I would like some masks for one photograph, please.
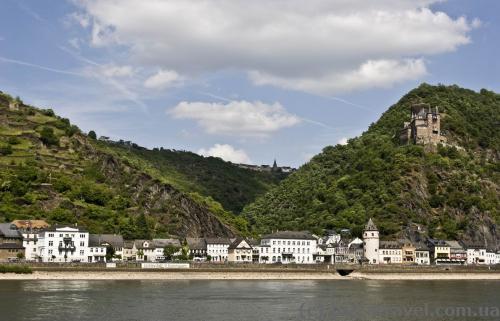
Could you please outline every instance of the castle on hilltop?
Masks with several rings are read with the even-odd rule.
[[[400,133],[400,141],[404,144],[410,144],[410,143],[422,145],[436,145],[447,141],[446,137],[442,134],[440,126],[441,116],[437,107],[431,108],[429,104],[420,103],[422,104],[416,104],[411,107],[411,117],[410,122],[405,122],[403,128]]]

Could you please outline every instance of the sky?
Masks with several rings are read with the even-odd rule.
[[[94,129],[98,135],[134,142],[142,146],[192,151],[207,156],[215,156],[237,163],[270,164],[275,158],[279,165],[299,167],[328,145],[345,144],[349,139],[359,135],[386,110],[407,92],[421,83],[457,85],[475,90],[483,88],[500,92],[500,1],[494,0],[266,0],[0,0],[0,90],[38,107],[50,108],[87,132]]]

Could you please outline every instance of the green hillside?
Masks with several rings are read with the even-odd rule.
[[[380,119],[358,138],[351,139],[347,145],[328,146],[318,155],[275,188],[242,211],[255,232],[262,233],[277,229],[308,229],[320,233],[323,229],[340,228],[351,228],[358,236],[362,227],[369,217],[374,217],[385,238],[399,236],[415,229],[428,236],[461,239],[468,242],[495,245],[500,234],[496,227],[500,222],[500,166],[499,162],[500,132],[500,95],[484,90],[479,93],[454,86],[432,86],[424,84],[410,92],[383,114]],[[405,121],[410,121],[410,105],[421,102],[438,106],[442,115],[442,128],[451,144],[456,144],[460,148],[448,147],[430,148],[414,145],[400,146],[397,135]]]
[[[216,158],[206,158],[187,152],[164,150],[148,150],[131,143],[98,141],[84,134],[67,120],[54,115],[53,110],[42,110],[24,104],[20,101],[0,92],[0,222],[16,219],[43,218],[53,223],[78,223],[89,228],[91,232],[108,233],[121,233],[128,238],[142,238],[154,236],[223,236],[248,233],[247,222],[234,214],[283,178],[278,174],[256,172],[240,168]]]

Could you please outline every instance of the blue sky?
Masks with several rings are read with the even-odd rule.
[[[299,166],[326,146],[344,142],[362,132],[404,94],[422,82],[455,84],[476,90],[484,88],[500,92],[500,2],[495,0],[455,1],[411,0],[381,0],[376,2],[361,0],[280,0],[247,2],[242,0],[168,1],[102,0],[2,0],[0,4],[0,89],[36,106],[54,109],[58,114],[69,118],[84,131],[95,130],[99,135],[133,141],[143,146],[187,150],[221,157],[234,162],[270,163],[276,158],[279,164]]]

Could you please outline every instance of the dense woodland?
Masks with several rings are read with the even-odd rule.
[[[245,208],[244,213],[254,231],[261,233],[276,229],[308,229],[320,234],[324,229],[351,228],[355,235],[359,235],[364,223],[373,216],[384,237],[395,237],[404,235],[410,227],[420,225],[427,236],[460,239],[473,243],[495,242],[498,235],[496,227],[500,222],[500,167],[499,160],[500,132],[500,95],[484,90],[479,93],[454,86],[432,86],[424,84],[410,92],[383,114],[381,118],[359,137],[351,140],[347,145],[328,146],[318,155],[275,188]],[[400,146],[398,133],[405,121],[410,121],[410,105],[422,102],[428,103],[433,107],[438,106],[442,115],[442,128],[451,143],[459,148],[441,146],[432,149],[414,145]]]

